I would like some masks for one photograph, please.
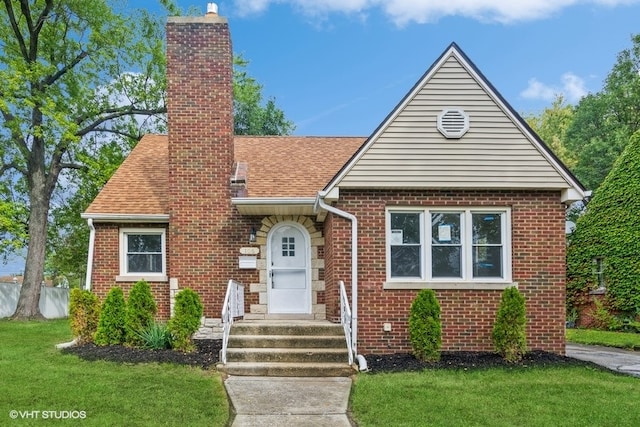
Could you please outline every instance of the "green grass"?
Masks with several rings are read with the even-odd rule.
[[[40,413],[37,418],[11,420],[9,411],[58,411],[48,417],[69,416],[59,411],[84,411],[85,417],[79,420],[61,420],[68,425],[99,426],[114,425],[143,426],[224,426],[228,419],[229,409],[223,385],[219,374],[195,368],[165,364],[120,364],[109,362],[87,362],[73,355],[62,354],[54,345],[72,339],[67,320],[39,322],[21,322],[0,320],[0,425],[41,426],[53,420],[44,418],[45,414]]]
[[[630,333],[603,331],[587,329],[567,329],[566,334],[566,338],[568,342],[591,345],[598,345],[636,350],[640,350],[640,334],[634,333]]]
[[[384,426],[571,426],[640,426],[640,410],[636,404],[640,399],[640,379],[619,375],[595,368],[574,366],[568,367],[509,369],[493,369],[472,371],[454,370],[428,370],[418,373],[362,374],[355,380],[351,398],[352,414],[358,425],[367,427]]]

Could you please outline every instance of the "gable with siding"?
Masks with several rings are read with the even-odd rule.
[[[547,189],[572,190],[573,198],[583,196],[583,187],[558,159],[550,152],[455,44],[452,44],[373,134],[368,141],[334,179],[327,189],[342,188],[436,188]],[[468,115],[469,129],[460,139],[447,139],[437,128],[438,115],[447,108],[460,108]]]

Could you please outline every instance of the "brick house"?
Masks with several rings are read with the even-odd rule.
[[[451,44],[372,133],[363,138],[282,136],[257,137],[233,136],[232,51],[227,19],[209,12],[205,17],[171,17],[167,25],[168,135],[146,135],[139,143],[83,215],[92,227],[88,281],[101,298],[116,284],[127,291],[136,280],[145,279],[151,284],[163,320],[170,316],[172,295],[184,286],[194,289],[203,298],[206,318],[219,318],[230,278],[244,284],[245,319],[298,319],[340,321],[339,281],[343,281],[355,313],[358,351],[364,354],[410,351],[407,327],[409,307],[419,289],[434,288],[442,308],[443,350],[492,351],[491,331],[502,290],[516,285],[526,298],[529,348],[564,354],[565,301],[565,211],[567,204],[584,198],[585,189],[524,122],[456,44]]]

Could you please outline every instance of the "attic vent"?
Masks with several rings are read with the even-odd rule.
[[[446,108],[438,115],[437,124],[438,129],[446,138],[457,139],[462,137],[469,129],[469,118],[466,112],[459,108]]]

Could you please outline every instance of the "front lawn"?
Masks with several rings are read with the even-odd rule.
[[[613,332],[587,329],[567,329],[566,334],[567,341],[570,342],[589,345],[598,345],[635,350],[640,350],[640,334],[636,333]]]
[[[352,416],[360,426],[493,426],[640,426],[640,410],[636,404],[640,399],[640,379],[613,373],[593,367],[572,366],[568,367],[501,368],[475,370],[428,370],[410,373],[360,374],[355,381],[351,397]]]
[[[65,418],[68,425],[99,426],[114,425],[157,426],[161,425],[210,426],[224,426],[228,420],[229,410],[225,392],[220,376],[216,372],[169,364],[120,364],[102,361],[88,362],[69,354],[63,354],[53,346],[58,343],[69,341],[71,337],[68,320],[21,322],[0,320],[0,425],[40,426],[49,419]]]

